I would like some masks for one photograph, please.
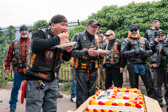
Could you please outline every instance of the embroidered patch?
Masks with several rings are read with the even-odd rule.
[[[86,36],[83,36],[83,40],[86,40]]]
[[[50,61],[51,61],[54,55],[54,52],[51,50],[49,50],[45,52],[45,60]]]
[[[87,49],[89,48],[86,47],[82,48],[82,50],[89,50]]]
[[[40,73],[37,74],[42,77],[47,78],[47,75]]]

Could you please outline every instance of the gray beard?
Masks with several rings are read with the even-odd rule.
[[[135,34],[137,35],[132,35],[133,38],[135,38],[139,35]]]
[[[22,38],[27,38],[29,36],[27,35],[21,35]]]

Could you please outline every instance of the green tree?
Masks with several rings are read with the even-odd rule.
[[[73,28],[68,31],[69,33],[69,39],[70,41],[75,33],[76,35],[76,33],[84,31],[85,27],[86,26],[80,25],[78,26],[77,26]]]
[[[168,5],[168,0],[160,0],[162,1],[153,2],[139,3],[135,3],[133,2],[129,4],[126,6],[122,6],[120,7],[112,5],[110,6],[105,6],[100,10],[88,17],[88,19],[84,21],[82,25],[85,26],[88,20],[93,18],[97,19],[100,23],[101,24],[100,29],[104,31],[105,32],[110,29],[115,31],[114,32],[116,33],[116,37],[120,39],[122,39],[126,38],[128,34],[129,26],[132,24],[137,24],[140,30],[140,35],[143,36],[144,36],[145,31],[150,28],[153,21],[156,20],[160,20],[161,24],[161,29],[162,29],[167,32],[168,32],[168,9],[167,11]],[[78,30],[75,28],[74,28],[70,30],[76,30],[76,31],[69,31],[73,33],[75,32],[76,34]]]
[[[49,26],[48,27],[48,22],[45,20],[40,20],[36,22],[35,22],[33,26],[30,27],[29,32],[33,34],[36,30],[39,30],[44,28],[48,28]]]
[[[3,33],[2,34],[1,36],[0,34],[0,74],[4,73],[3,72],[3,67],[4,61],[6,57],[6,54],[8,50],[9,46],[13,39],[14,41],[15,37],[15,30],[14,26],[10,25],[11,26],[7,27],[7,30]]]
[[[0,36],[4,35],[3,34],[2,28],[0,26]]]
[[[5,42],[3,43],[9,43],[13,40],[15,39],[15,33],[16,31],[14,26],[13,25],[9,25],[11,26],[7,27],[7,30],[5,32]]]

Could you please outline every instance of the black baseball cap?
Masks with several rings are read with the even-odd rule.
[[[90,19],[87,24],[87,25],[91,25],[92,26],[96,25],[100,26],[100,23],[95,19]]]
[[[21,25],[19,28],[20,32],[24,30],[28,31],[28,27],[25,25]]]
[[[159,36],[165,35],[165,32],[161,30],[159,31],[158,31],[156,35]]]
[[[51,23],[55,23],[53,24],[64,22],[68,22],[67,18],[65,16],[58,14],[52,17],[50,22],[49,25],[51,25]]]
[[[104,34],[102,30],[98,30],[97,33],[98,34]]]
[[[134,29],[138,30],[138,26],[135,24],[133,24],[129,26],[129,29],[130,31]]]

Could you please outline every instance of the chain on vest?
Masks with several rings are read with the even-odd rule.
[[[120,57],[120,53],[118,49],[117,50],[118,42],[115,42],[112,48],[111,49],[111,50],[104,59],[103,63],[111,63],[118,62]],[[108,43],[106,47],[106,51],[108,49],[109,43]]]
[[[12,42],[13,46],[13,60],[12,58],[13,69],[25,68],[27,64],[26,59],[27,61],[27,57],[28,51],[25,51],[25,55],[23,58],[22,53],[23,52],[20,46],[20,44],[19,40],[15,40]],[[24,57],[24,61],[23,59]]]

